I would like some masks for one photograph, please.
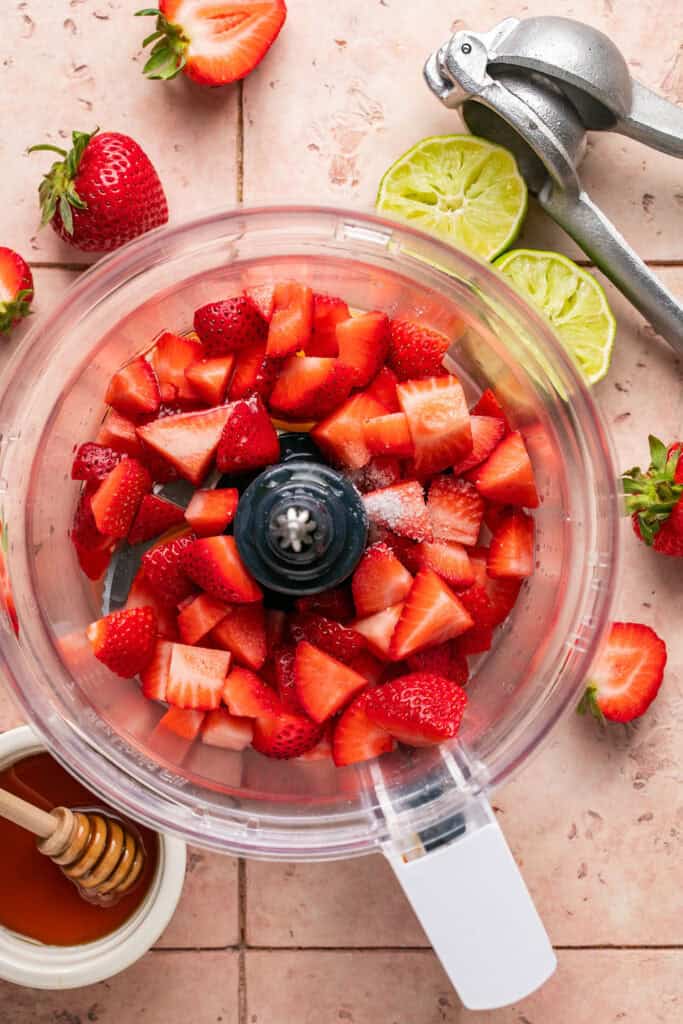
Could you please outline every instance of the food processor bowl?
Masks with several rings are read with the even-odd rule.
[[[98,263],[77,281],[50,316],[40,319],[5,372],[0,403],[0,503],[5,551],[5,589],[11,587],[19,626],[0,613],[3,670],[27,717],[59,760],[106,801],[152,827],[227,853],[286,860],[320,860],[386,852],[467,1006],[499,1006],[526,993],[553,970],[552,952],[488,805],[487,796],[529,758],[563,714],[574,707],[609,621],[616,572],[618,511],[615,471],[604,426],[581,376],[545,321],[490,267],[415,230],[360,213],[328,208],[279,207],[223,212],[147,234]],[[101,589],[81,574],[68,533],[81,486],[69,478],[75,445],[95,436],[102,420],[107,381],[122,363],[149,347],[162,329],[189,330],[194,308],[245,288],[284,279],[303,280],[317,290],[341,295],[351,306],[421,320],[453,338],[448,357],[472,400],[490,385],[529,448],[539,493],[535,571],[490,651],[480,657],[468,686],[469,706],[457,740],[432,749],[399,749],[377,761],[339,770],[329,762],[284,762],[187,743],[154,729],[164,709],[142,697],[137,681],[119,679],[93,658],[84,627],[101,614]]]

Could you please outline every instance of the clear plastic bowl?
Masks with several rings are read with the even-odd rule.
[[[54,313],[37,324],[6,371],[0,403],[0,504],[10,537],[6,559],[20,624],[18,638],[1,614],[2,665],[25,712],[57,758],[107,801],[156,828],[223,851],[268,858],[321,859],[365,854],[397,834],[445,838],[456,830],[467,801],[500,785],[533,753],[564,712],[573,707],[607,625],[616,571],[618,514],[613,463],[605,430],[591,397],[546,323],[489,267],[420,233],[370,216],[335,209],[277,208],[222,213],[148,234],[97,264],[70,289]],[[373,763],[340,770],[327,763],[274,762],[250,751],[240,754],[161,739],[152,731],[163,710],[141,696],[136,682],[116,679],[91,656],[83,632],[99,613],[100,592],[80,572],[67,535],[80,488],[69,476],[75,444],[95,435],[103,416],[105,383],[121,363],[148,346],[161,329],[189,329],[195,307],[250,285],[285,278],[305,279],[314,289],[342,295],[351,306],[421,319],[452,336],[455,365],[472,398],[487,385],[494,388],[530,450],[542,502],[537,513],[537,567],[491,651],[479,661],[469,687],[470,704],[459,740],[434,750],[400,750]]]

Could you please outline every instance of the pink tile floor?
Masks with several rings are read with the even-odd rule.
[[[499,817],[558,951],[559,971],[542,990],[516,1007],[476,1016],[462,1009],[381,858],[325,865],[242,864],[198,850],[190,851],[186,888],[178,911],[159,943],[140,963],[112,981],[70,993],[39,993],[0,983],[0,1024],[383,1024],[450,1024],[478,1019],[484,1024],[679,1024],[683,1017],[683,743],[683,659],[681,569],[635,544],[625,523],[625,556],[618,615],[651,623],[669,642],[669,664],[663,691],[650,713],[634,727],[603,733],[573,716],[561,724],[540,756],[494,799]],[[423,135],[460,130],[458,118],[436,105],[420,82],[420,64],[462,11],[441,0],[416,5],[410,0],[291,0],[286,30],[259,70],[244,85],[206,93],[182,81],[164,87],[141,79],[140,25],[130,14],[138,5],[109,0],[28,0],[5,6],[0,74],[6,117],[0,139],[3,179],[2,242],[28,253],[36,269],[37,314],[47,312],[87,259],[63,246],[49,230],[38,235],[34,189],[47,157],[25,156],[26,145],[97,125],[129,132],[148,149],[166,186],[174,220],[217,206],[276,200],[371,205],[379,176],[394,156]],[[678,164],[617,137],[600,137],[592,145],[583,172],[597,200],[678,295],[683,295],[683,192]],[[672,438],[683,435],[683,369],[674,355],[612,289],[608,289],[620,324],[611,375],[595,389],[623,467],[644,459],[648,431]],[[673,100],[683,103],[683,9],[677,0],[558,0],[552,12],[582,18],[607,31],[624,50],[635,74]],[[473,0],[457,24],[484,29],[505,14],[548,13],[547,2],[497,4]],[[522,241],[574,253],[572,246],[537,211],[531,210]],[[0,731],[19,723],[18,713],[0,690]]]

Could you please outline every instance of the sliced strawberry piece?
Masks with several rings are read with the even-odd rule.
[[[354,607],[350,591],[347,586],[338,586],[317,594],[304,596],[297,599],[295,603],[297,611],[303,613],[317,613],[327,618],[340,622],[344,622],[353,617]]]
[[[321,729],[319,725],[303,715],[283,712],[274,717],[258,717],[254,724],[254,735],[252,744],[254,749],[266,756],[279,759],[288,759],[300,757],[317,745],[321,736]]]
[[[266,358],[266,343],[263,342],[238,352],[235,359],[234,370],[228,392],[228,396],[231,401],[247,398],[253,394],[257,394],[265,400],[269,398],[280,370],[280,361]]]
[[[170,416],[138,428],[138,435],[144,442],[170,462],[184,478],[196,485],[200,484],[210,468],[229,414],[227,405],[211,409]]]
[[[373,455],[391,455],[401,458],[409,458],[414,456],[415,450],[407,418],[402,412],[395,413],[366,420],[363,428],[364,440],[368,451]]]
[[[226,679],[223,690],[223,699],[232,714],[254,718],[266,716],[277,716],[282,710],[282,706],[276,693],[255,673],[245,668],[234,666]]]
[[[206,714],[202,711],[187,710],[171,707],[160,720],[157,726],[157,730],[166,730],[183,739],[192,742],[198,737]]]
[[[169,703],[177,707],[199,710],[209,710],[219,707],[231,658],[229,652],[182,644],[174,643],[171,655],[166,698]]]
[[[419,541],[431,539],[432,532],[422,487],[417,481],[408,481],[368,493],[363,496],[363,503],[370,522],[379,527],[385,527],[398,535]]]
[[[446,678],[426,672],[416,672],[393,680],[369,692],[365,706],[365,712],[370,720],[384,729],[401,742],[418,747],[440,743],[457,735],[467,703],[467,694],[460,686]]]
[[[157,414],[161,400],[159,386],[155,372],[151,364],[144,357],[138,357],[121,369],[111,378],[104,400],[124,416],[135,419],[141,416]]]
[[[505,578],[493,579],[487,577],[484,586],[490,603],[492,624],[495,628],[507,618],[515,604],[519,594],[522,581],[514,578]]]
[[[514,509],[514,506],[504,505],[496,502],[486,501],[485,506],[483,520],[486,526],[493,535],[502,523]]]
[[[88,484],[80,496],[75,512],[70,534],[82,571],[92,580],[99,579],[107,569],[116,543],[113,539],[100,533],[96,525],[92,509],[92,497],[97,488],[97,484]]]
[[[143,694],[149,699],[165,702],[168,682],[173,643],[167,640],[157,640],[151,659],[144,669],[140,671],[140,680]]]
[[[270,396],[270,406],[272,410],[292,419],[318,420],[328,415],[347,398],[351,389],[351,372],[334,358],[326,358],[293,356],[285,360]]]
[[[274,647],[283,643],[287,618],[287,614],[281,609],[265,609],[266,646],[268,650],[273,650]]]
[[[411,575],[388,546],[381,542],[368,547],[353,575],[352,590],[356,612],[359,617],[370,615],[402,602],[412,586],[413,579]]]
[[[489,456],[501,441],[505,433],[505,425],[502,419],[494,417],[476,416],[472,415],[470,419],[473,445],[472,450],[466,458],[453,466],[453,474],[457,476],[478,465]]]
[[[458,650],[456,645],[452,640],[410,655],[407,659],[407,664],[410,672],[425,672],[444,677],[461,686],[466,686],[469,676],[469,671],[466,659]]]
[[[150,606],[114,612],[90,624],[87,628],[86,633],[96,658],[114,673],[125,678],[132,678],[148,665],[153,655],[157,638],[156,614]]]
[[[185,371],[186,378],[195,393],[209,406],[217,406],[225,400],[228,384],[233,368],[235,359],[233,353],[229,354],[212,358],[202,359],[189,365]]]
[[[397,390],[398,380],[396,376],[388,366],[383,366],[373,380],[365,390],[365,394],[373,398],[386,408],[387,413],[400,412],[400,407]]]
[[[296,647],[291,645],[283,645],[276,648],[272,655],[276,688],[284,710],[295,713],[303,713],[303,709],[297,694],[294,669],[296,652]]]
[[[265,664],[267,653],[265,616],[262,604],[255,603],[250,605],[234,606],[227,610],[227,614],[212,633],[212,640],[221,647],[230,651],[238,663],[257,671]]]
[[[141,501],[131,527],[128,533],[128,543],[133,544],[141,543],[161,535],[169,529],[185,520],[185,510],[174,503],[153,494],[145,494]]]
[[[655,698],[660,688],[667,659],[667,647],[653,629],[643,624],[615,622],[612,626],[607,640],[591,670],[587,688],[578,709],[582,713],[588,710],[598,718],[621,722],[629,722],[643,714]]]
[[[207,713],[202,724],[201,733],[201,742],[217,748],[239,751],[243,750],[252,743],[253,735],[253,721],[245,717],[232,716],[225,708],[218,708]]]
[[[238,507],[239,493],[236,487],[210,490],[196,490],[193,495],[185,512],[185,519],[199,537],[213,536],[222,533],[233,519]]]
[[[349,667],[359,674],[363,676],[370,685],[376,685],[381,682],[386,668],[385,664],[367,650],[363,650],[353,657],[349,663]]]
[[[148,606],[152,607],[157,617],[157,631],[159,638],[172,641],[179,639],[174,608],[172,604],[160,600],[157,591],[150,585],[141,567],[134,578],[129,590],[125,606],[126,609]]]
[[[370,720],[365,711],[368,693],[361,693],[345,710],[334,727],[332,744],[334,764],[340,767],[366,761],[392,751],[394,747],[393,738],[383,729]]]
[[[71,479],[84,481],[88,483],[99,483],[116,467],[123,458],[123,454],[103,445],[92,442],[87,442],[80,445],[75,455],[71,470]]]
[[[426,327],[414,321],[396,318],[391,323],[391,333],[389,353],[389,365],[400,381],[415,380],[428,377],[435,377],[448,373],[443,366],[443,360],[450,344],[449,339],[441,333]]]
[[[493,501],[531,508],[536,508],[539,503],[532,466],[520,432],[512,432],[505,437],[485,462],[472,472],[475,485],[482,496]]]
[[[152,351],[152,362],[159,384],[161,400],[167,403],[190,401],[196,400],[196,392],[185,375],[186,369],[192,364],[200,360],[206,355],[201,344],[194,338],[180,336],[169,332],[163,332]]]
[[[245,568],[238,551],[234,537],[222,535],[217,537],[201,538],[194,541],[183,553],[182,566],[187,575],[203,590],[212,596],[228,603],[249,603],[261,600],[262,596],[261,589]]]
[[[485,587],[487,579],[487,572],[488,548],[484,546],[476,546],[468,549],[468,554],[474,575],[475,579],[475,583],[481,587]]]
[[[176,605],[194,592],[195,587],[182,568],[183,553],[194,543],[194,535],[188,531],[156,545],[145,553],[142,559],[141,566],[146,580],[161,601],[168,605]]]
[[[274,307],[274,294],[275,286],[270,284],[264,284],[245,288],[244,293],[251,301],[255,306],[263,318],[269,323],[272,318]]]
[[[459,599],[470,615],[475,624],[458,638],[458,650],[461,655],[472,655],[489,650],[492,644],[494,623],[494,618],[490,602],[484,587],[476,584],[457,594]]]
[[[459,542],[439,541],[423,542],[420,546],[420,554],[422,566],[433,570],[452,587],[459,589],[471,586],[474,582],[475,577],[469,556],[465,548]]]
[[[422,562],[420,543],[405,537],[400,536],[383,527],[372,527],[373,542],[384,542],[413,576],[423,567]]]
[[[224,603],[206,594],[201,594],[191,598],[178,614],[177,623],[180,638],[183,644],[190,645],[195,645],[214,629],[229,613],[229,607]]]
[[[476,544],[479,534],[484,511],[484,502],[474,486],[466,481],[447,475],[435,477],[428,490],[427,507],[434,540],[453,541],[470,546]]]
[[[336,325],[350,316],[347,304],[342,299],[321,293],[313,293],[313,323],[311,336],[305,350],[307,355],[322,357],[337,357],[339,353],[339,344],[336,337]]]
[[[392,660],[400,660],[421,649],[441,643],[453,638],[464,632],[473,625],[473,620],[465,607],[438,575],[431,570],[422,570],[415,578],[412,588],[406,599],[401,615],[391,640],[390,654]]]
[[[386,411],[378,402],[364,394],[358,394],[349,398],[311,431],[311,436],[320,449],[330,460],[339,465],[353,469],[361,468],[369,462],[371,456],[364,438],[364,421],[383,415]]]
[[[391,486],[400,481],[402,477],[401,464],[399,460],[392,456],[376,456],[371,458],[362,468],[354,470],[346,469],[347,475],[356,488],[363,494]]]
[[[493,535],[489,549],[487,568],[488,575],[493,578],[503,577],[521,579],[531,575],[534,570],[534,556],[535,552],[534,535],[534,520],[522,510],[516,510],[506,517]]]
[[[138,458],[143,454],[143,449],[137,434],[135,422],[121,415],[112,409],[107,415],[98,432],[96,439],[97,444],[123,454]]]
[[[217,467],[222,473],[239,473],[267,466],[280,460],[280,446],[277,433],[261,400],[256,394],[249,398],[233,402],[227,406],[228,415],[218,446],[216,459]]]
[[[291,615],[288,623],[289,633],[293,642],[297,644],[305,640],[309,642],[334,657],[347,661],[365,647],[364,642],[361,636],[352,628],[344,627],[339,623],[316,614],[303,614]]]
[[[379,658],[384,660],[391,659],[391,643],[394,632],[403,610],[403,604],[398,604],[367,617],[355,620],[353,624],[354,630],[363,636],[371,652]]]
[[[203,345],[204,354],[210,358],[224,355],[265,341],[268,333],[268,324],[249,297],[245,295],[239,295],[207,304],[194,311],[194,328]]]
[[[311,336],[313,321],[313,296],[310,287],[294,282],[286,282],[275,285],[273,314],[269,326],[266,352],[269,358],[282,358],[293,355],[298,351],[305,351]]]
[[[397,391],[402,410],[406,414],[415,449],[414,467],[417,474],[422,477],[441,471],[464,459],[472,450],[472,435],[470,417],[462,387],[455,376],[447,375],[443,377],[430,377],[417,381],[409,381],[399,384]]]
[[[143,497],[152,488],[152,481],[146,469],[136,459],[128,458],[117,465],[102,482],[92,497],[91,506],[96,526],[100,533],[117,539],[126,536],[131,527]]]
[[[350,368],[353,374],[353,386],[357,388],[365,387],[376,375],[385,362],[389,347],[390,335],[389,320],[385,313],[375,311],[348,318],[336,326],[336,337],[339,348],[339,359],[342,364]]]
[[[494,392],[489,388],[484,391],[471,411],[472,417],[491,417],[499,419],[504,424],[504,434],[510,433],[510,428],[505,413]]]
[[[322,723],[342,708],[354,695],[367,686],[366,679],[343,663],[306,641],[297,644],[294,669],[297,695],[304,710],[315,722]]]

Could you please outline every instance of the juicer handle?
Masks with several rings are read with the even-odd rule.
[[[659,151],[675,157],[683,158],[683,107],[669,101],[649,89],[636,80],[632,80],[632,105],[629,114],[619,120],[614,130]]]
[[[502,832],[487,801],[480,799],[486,822],[467,830],[462,836],[413,860],[405,861],[396,849],[389,847],[384,851],[426,934],[465,1007],[474,1010],[496,1009],[519,1001],[543,984],[556,969],[556,959],[552,946]]]

